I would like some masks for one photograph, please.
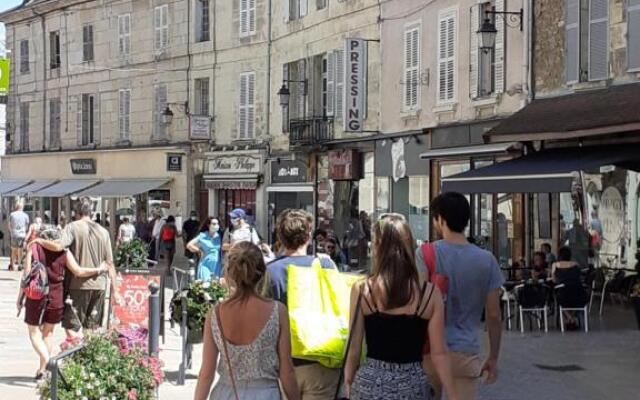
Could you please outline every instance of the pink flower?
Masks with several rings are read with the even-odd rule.
[[[138,396],[137,390],[135,389],[131,389],[128,393],[128,400],[137,400]]]

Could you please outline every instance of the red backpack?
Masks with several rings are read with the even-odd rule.
[[[175,229],[166,225],[162,227],[161,234],[161,240],[164,242],[171,242],[174,240],[175,236]]]
[[[437,259],[435,249],[435,244],[431,242],[426,242],[421,247],[422,254],[424,263],[427,269],[427,274],[428,280],[434,284],[440,291],[444,299],[446,299],[446,295],[448,291],[449,282],[448,281],[448,277],[436,273]],[[423,350],[424,354],[430,354],[430,347],[428,337]]]
[[[32,263],[29,275],[23,279],[22,285],[26,298],[33,300],[40,300],[49,295],[49,282],[47,270],[44,264],[37,260],[33,260]]]

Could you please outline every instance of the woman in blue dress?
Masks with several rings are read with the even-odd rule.
[[[222,239],[220,233],[220,229],[219,220],[214,217],[208,217],[203,224],[199,234],[191,241],[187,245],[187,250],[199,254],[200,260],[197,271],[196,279],[203,281],[209,281],[213,279],[219,279],[222,274],[221,249]]]

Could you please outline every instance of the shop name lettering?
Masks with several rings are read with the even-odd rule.
[[[347,81],[349,86],[347,99],[347,127],[349,131],[360,131],[362,128],[362,107],[361,100],[362,96],[361,89],[363,77],[362,65],[363,49],[360,47],[365,43],[360,40],[348,40],[348,77]]]
[[[297,167],[292,167],[288,168],[284,167],[278,170],[278,176],[281,177],[295,177],[299,176],[299,168]]]
[[[212,160],[212,169],[217,170],[234,171],[246,171],[248,172],[257,170],[257,163],[255,159],[246,157],[239,157],[235,159],[220,158]]]

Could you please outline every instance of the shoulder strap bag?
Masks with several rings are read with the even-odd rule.
[[[344,379],[345,367],[349,354],[351,345],[352,343],[354,330],[360,313],[361,300],[363,295],[362,288],[357,300],[355,312],[353,321],[352,321],[347,342],[347,346],[345,352],[343,364],[341,368],[338,382],[334,398],[337,400],[349,400],[345,397],[339,397],[341,388],[342,388],[342,383]]]
[[[223,344],[224,352],[230,379],[231,381],[232,387],[234,394],[235,400],[240,400],[237,389],[235,380],[232,366],[228,351],[227,340],[224,333],[220,317],[220,305],[217,305],[214,310],[220,332],[221,339]]]

